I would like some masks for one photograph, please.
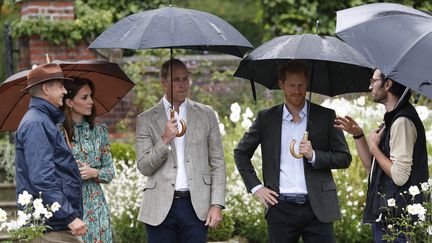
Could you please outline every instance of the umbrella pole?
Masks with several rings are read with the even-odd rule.
[[[256,104],[257,99],[256,95],[256,92],[255,85],[253,80],[250,80],[252,92],[254,103],[255,106]]]
[[[170,92],[171,96],[170,101],[170,118],[174,118],[175,116],[175,108],[173,102],[173,50],[171,46],[170,49],[170,85],[171,89]],[[178,121],[180,122],[182,129],[181,131],[177,132],[176,136],[179,137],[180,137],[184,135],[186,131],[186,123],[182,120]]]

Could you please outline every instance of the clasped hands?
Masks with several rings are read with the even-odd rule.
[[[98,178],[99,172],[99,170],[94,168],[92,168],[86,163],[80,162],[82,161],[77,160],[77,164],[78,162],[81,178],[84,180],[88,180],[94,178]]]

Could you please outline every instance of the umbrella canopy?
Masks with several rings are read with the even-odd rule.
[[[373,65],[380,69],[385,76],[402,84],[429,98],[432,98],[432,15],[403,5],[390,3],[375,3],[352,8],[337,12],[337,18],[336,35],[360,53]]]
[[[369,91],[369,80],[372,74],[370,64],[352,48],[335,37],[322,36],[309,34],[302,35],[287,35],[275,38],[263,44],[246,56],[241,62],[233,76],[244,78],[261,84],[270,89],[279,89],[278,83],[277,70],[278,66],[287,60],[294,59],[303,60],[311,66],[313,65],[310,84],[307,90],[329,96],[333,96],[346,93],[357,92],[365,92]]]
[[[117,64],[104,61],[96,61],[91,61],[70,62],[56,61],[52,62],[59,64],[63,71],[64,77],[80,77],[89,79],[94,83],[95,87],[94,103],[97,115],[104,114],[114,107],[135,85]],[[17,129],[20,121],[28,109],[30,95],[26,92],[20,91],[27,86],[27,73],[31,70],[26,70],[17,73],[8,78],[4,83],[0,85],[0,98],[4,101],[0,103],[0,131],[13,131]]]
[[[140,49],[167,48],[175,48],[214,51],[241,57],[249,50],[254,48],[249,41],[233,27],[221,18],[211,14],[195,10],[172,7],[166,7],[158,9],[146,11],[131,15],[122,19],[106,30],[93,41],[89,47],[90,49],[105,48]]]

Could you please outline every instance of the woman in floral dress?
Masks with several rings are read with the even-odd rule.
[[[93,102],[93,97],[95,90],[93,83],[90,80],[81,78],[73,78],[74,82],[65,82],[65,88],[68,92],[63,98],[63,110],[65,114],[65,121],[64,126],[67,139],[70,141],[70,146],[77,163],[79,164],[81,176],[83,180],[83,220],[88,228],[86,235],[81,238],[86,243],[108,243],[112,242],[112,230],[108,205],[105,199],[100,183],[109,183],[115,175],[108,136],[108,131],[106,125],[102,124],[95,124],[94,119],[96,114]]]

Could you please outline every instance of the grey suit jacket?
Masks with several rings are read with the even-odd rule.
[[[311,207],[316,216],[320,221],[325,223],[334,221],[340,217],[339,203],[337,198],[336,185],[333,179],[331,169],[348,168],[352,159],[344,136],[342,131],[334,127],[335,111],[313,104],[311,104],[310,111],[310,116],[308,121],[309,133],[309,139],[315,152],[315,162],[313,166],[305,159],[304,164],[304,170],[307,189]],[[281,136],[283,104],[277,106],[259,112],[256,119],[253,124],[243,137],[234,151],[234,156],[236,165],[249,191],[254,187],[261,183],[251,162],[251,158],[259,144],[261,144],[264,185],[274,191],[279,192]]]
[[[200,220],[205,221],[211,204],[225,205],[226,171],[220,132],[216,115],[211,107],[187,99],[187,127],[185,143],[185,164],[192,204],[196,214]],[[154,226],[161,224],[166,217],[172,205],[177,171],[177,159],[175,146],[172,142],[171,150],[163,143],[162,138],[167,118],[162,99],[157,105],[138,115],[137,119],[136,140],[137,164],[140,172],[149,178],[143,191],[143,198],[139,213],[138,220]]]

